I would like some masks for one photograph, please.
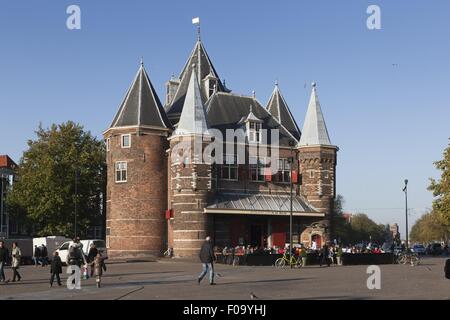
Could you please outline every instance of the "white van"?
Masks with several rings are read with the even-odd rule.
[[[107,251],[105,241],[100,239],[90,239],[86,240],[79,240],[82,245],[82,249],[85,256],[87,257],[89,252],[90,246],[93,243],[101,254],[106,257],[107,257]],[[73,244],[73,241],[67,241],[62,244],[56,251],[58,252],[61,259],[63,263],[67,263],[67,258],[70,246]]]

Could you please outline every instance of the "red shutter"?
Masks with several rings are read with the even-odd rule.
[[[169,220],[169,219],[173,218],[173,209],[169,209],[167,210],[166,211],[166,219]]]
[[[296,170],[292,170],[291,173],[292,184],[293,183],[295,184],[298,183],[298,172]]]

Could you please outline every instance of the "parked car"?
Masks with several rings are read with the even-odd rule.
[[[426,253],[430,255],[441,255],[443,251],[442,247],[440,243],[431,243],[433,244],[429,244],[426,249]]]
[[[107,252],[106,245],[104,240],[96,239],[90,239],[88,240],[81,240],[80,242],[82,245],[82,249],[85,256],[87,257],[88,253],[89,253],[90,245],[93,243],[102,255],[107,257]],[[70,246],[73,244],[73,241],[67,241],[62,244],[56,251],[58,252],[61,259],[63,263],[66,263],[69,250]]]
[[[423,245],[419,244],[418,244],[416,245],[415,245],[411,248],[412,252],[416,253],[420,255],[422,255],[426,254],[426,249]]]

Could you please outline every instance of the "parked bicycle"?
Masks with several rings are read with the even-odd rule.
[[[169,257],[170,259],[173,255],[173,248],[169,248],[164,252],[163,256],[164,254],[164,257]]]
[[[292,265],[294,267],[299,268],[303,266],[301,256],[296,257],[295,255],[291,255],[290,258],[288,253],[284,253],[282,257],[277,259],[275,262],[275,267],[279,268],[283,268],[287,266],[291,266]]]
[[[397,263],[400,264],[406,265],[409,264],[412,266],[416,266],[420,264],[420,258],[418,254],[410,251],[406,251],[404,252],[400,252],[397,256]]]

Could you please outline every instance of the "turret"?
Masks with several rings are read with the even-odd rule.
[[[205,147],[211,140],[209,133],[205,110],[202,101],[198,78],[194,70],[195,64],[190,71],[190,78],[182,111],[176,131],[169,139],[170,143],[170,180],[170,204],[173,215],[168,224],[169,246],[173,247],[175,256],[193,256],[197,254],[207,234],[207,230],[210,230],[208,216],[204,213],[204,209],[207,205],[211,189],[211,159],[203,159],[203,151]]]
[[[336,195],[336,173],[337,155],[338,147],[331,144],[323,115],[317,94],[316,85],[314,82],[313,84],[311,96],[303,127],[301,138],[297,148],[299,153],[300,171],[302,178],[301,193],[314,208],[328,215],[332,212],[334,199]]]
[[[109,258],[116,258],[146,257],[160,255],[165,247],[166,228],[165,221],[165,210],[167,206],[167,159],[165,151],[168,147],[167,138],[171,130],[170,123],[146,72],[142,61],[140,67],[109,129],[104,132],[104,136],[107,146],[107,209],[106,236]]]

